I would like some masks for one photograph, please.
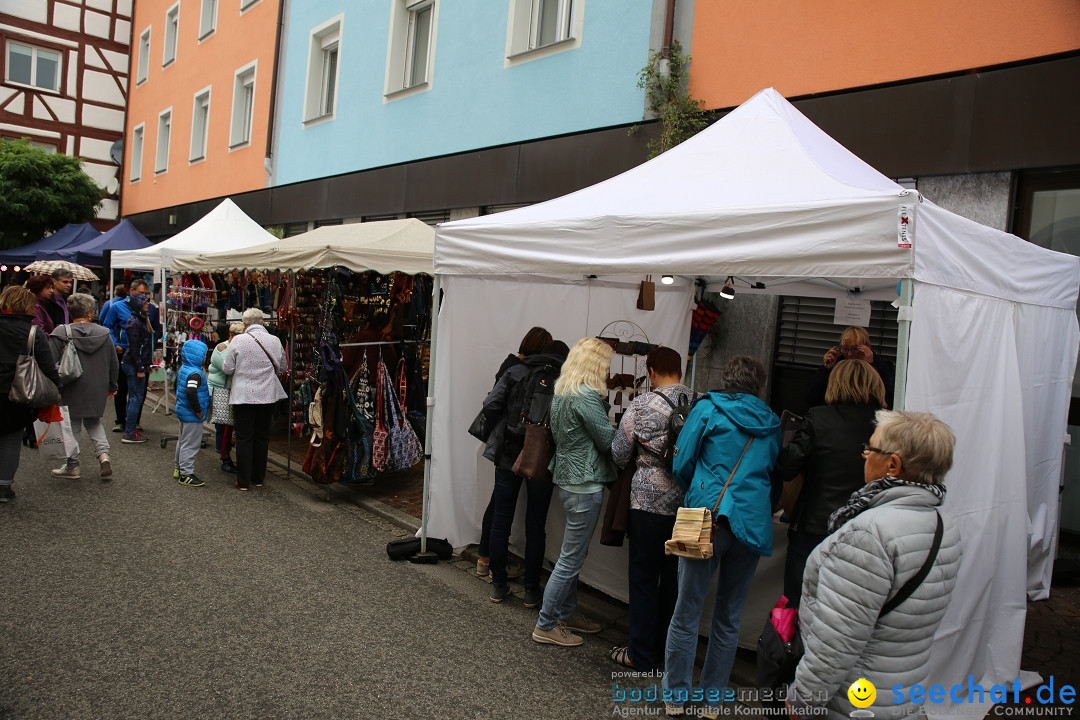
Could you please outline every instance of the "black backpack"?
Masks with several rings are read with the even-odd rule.
[[[692,400],[684,393],[679,393],[677,405],[664,394],[657,391],[653,392],[663,398],[673,409],[668,419],[665,448],[661,451],[656,451],[647,445],[639,441],[639,445],[642,449],[659,458],[669,470],[672,466],[677,440],[693,404]]]
[[[561,372],[561,366],[551,363],[546,363],[532,369],[529,374],[518,383],[514,389],[507,406],[507,420],[506,433],[508,437],[524,439],[526,425],[536,425],[545,424],[553,397],[555,384]]]

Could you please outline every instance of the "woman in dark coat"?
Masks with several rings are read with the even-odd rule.
[[[31,277],[26,281],[25,286],[35,297],[35,304],[31,311],[33,316],[32,323],[42,329],[46,337],[53,331],[55,325],[48,309],[54,294],[54,285],[53,278],[48,275],[36,275]]]
[[[51,336],[51,345],[54,356],[60,358],[70,341],[74,346],[83,369],[81,376],[63,386],[62,397],[69,414],[73,433],[76,440],[73,452],[60,468],[52,470],[52,476],[63,478],[80,478],[78,439],[81,429],[85,428],[100,466],[100,476],[104,481],[112,477],[112,469],[109,454],[110,447],[101,419],[108,399],[116,395],[119,364],[109,330],[93,322],[96,304],[94,298],[88,294],[75,293],[66,300],[72,323],[58,326]]]
[[[33,293],[22,287],[10,286],[0,293],[0,503],[6,503],[14,498],[13,481],[19,464],[23,431],[36,415],[35,411],[26,405],[11,402],[8,397],[19,355],[26,352],[31,328],[31,318],[37,299]],[[44,333],[37,331],[34,335],[33,351],[38,367],[49,380],[59,385],[56,363]]]
[[[830,534],[828,523],[831,514],[846,503],[851,494],[864,485],[862,446],[873,433],[875,413],[885,407],[885,385],[876,369],[863,360],[839,361],[831,371],[825,396],[826,405],[811,408],[789,444],[781,452],[774,475],[775,481],[789,481],[802,472],[803,486],[790,523],[783,590],[791,606],[799,605],[804,570],[809,554]]]

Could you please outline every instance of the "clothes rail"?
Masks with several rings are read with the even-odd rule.
[[[430,340],[399,340],[397,341],[377,341],[358,343],[343,343],[339,344],[340,348],[355,347],[391,345],[408,344],[430,344]]]

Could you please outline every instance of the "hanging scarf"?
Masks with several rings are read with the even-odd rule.
[[[875,497],[881,492],[891,487],[906,486],[922,488],[932,493],[938,498],[939,502],[944,500],[946,489],[943,485],[921,483],[888,476],[869,483],[852,494],[846,504],[834,512],[830,517],[828,523],[828,529],[830,533],[834,532],[845,523],[870,507]]]

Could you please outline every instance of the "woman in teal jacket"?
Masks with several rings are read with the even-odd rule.
[[[610,370],[612,348],[594,337],[581,340],[570,350],[555,386],[550,415],[550,425],[556,448],[551,467],[553,480],[566,513],[566,524],[561,552],[545,589],[541,612],[531,637],[535,642],[569,647],[582,644],[582,638],[575,633],[595,633],[602,629],[600,625],[577,613],[576,579],[584,562],[602,505],[604,484],[615,480],[615,467],[610,457],[610,445],[616,431],[608,417],[606,381]]]
[[[668,633],[663,696],[671,712],[678,712],[691,696],[692,675],[702,609],[712,577],[719,570],[708,648],[698,689],[692,697],[706,702],[705,717],[716,717],[723,692],[727,686],[737,647],[740,616],[759,557],[772,554],[771,473],[781,445],[780,420],[759,397],[767,378],[762,364],[753,357],[737,356],[731,359],[720,376],[723,390],[709,392],[694,405],[679,436],[673,463],[673,477],[686,491],[684,507],[708,507],[714,516],[713,556],[706,560],[679,558],[679,595]]]

